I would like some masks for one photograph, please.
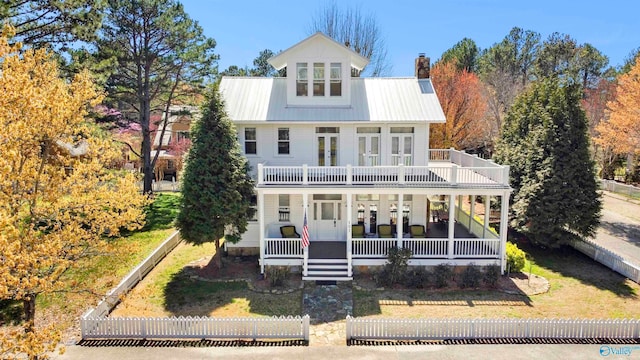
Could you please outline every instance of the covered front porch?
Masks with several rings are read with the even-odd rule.
[[[482,198],[484,213],[479,216],[474,213],[475,206],[470,206],[479,195],[463,195],[458,191],[412,189],[410,194],[389,189],[350,189],[342,194],[336,194],[336,189],[308,189],[292,196],[287,216],[282,216],[282,211],[278,211],[277,217],[259,206],[259,220],[264,224],[260,248],[261,268],[271,265],[300,266],[304,279],[313,279],[337,277],[341,280],[352,279],[354,266],[382,266],[386,261],[389,247],[409,248],[413,254],[409,264],[413,266],[432,266],[444,263],[455,265],[467,265],[471,263],[478,265],[498,264],[504,266],[504,242],[507,236],[501,237],[494,227],[498,225],[502,233],[506,233],[507,202],[502,203],[498,224],[491,223],[491,201],[501,197],[508,200],[508,191],[501,192],[501,196],[484,194]],[[315,227],[323,217],[323,204],[337,204],[324,209],[329,215],[329,226],[331,237],[321,236]],[[302,249],[300,236],[304,225],[304,212],[307,212],[311,246]],[[294,227],[295,236],[289,238],[278,233],[281,227]],[[425,232],[421,237],[408,230],[412,225],[424,228]],[[258,197],[263,201],[277,197],[268,195],[275,191],[270,189]],[[389,234],[379,232],[381,226],[392,229]],[[274,214],[276,208],[265,201]]]

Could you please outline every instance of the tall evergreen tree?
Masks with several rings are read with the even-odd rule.
[[[158,157],[158,151],[153,157],[151,152],[155,125],[163,135],[167,127],[169,110],[172,104],[180,103],[179,97],[192,96],[215,71],[215,66],[218,56],[213,53],[216,44],[214,40],[206,37],[203,30],[197,22],[190,18],[178,0],[109,0],[105,17],[105,23],[100,33],[101,37],[97,44],[99,58],[112,59],[115,63],[107,83],[107,89],[111,103],[118,105],[130,121],[140,125],[142,141],[140,152],[144,177],[143,182],[143,191],[149,194],[152,190],[153,170]],[[151,112],[164,112],[165,116],[158,124],[152,124]]]
[[[588,125],[584,112],[580,106],[581,92],[579,84],[562,85],[558,79],[544,79],[535,83],[525,92],[519,96],[505,118],[501,137],[496,148],[495,161],[511,166],[511,185],[514,189],[513,204],[511,208],[511,225],[536,243],[547,246],[556,247],[574,236],[590,236],[594,233],[599,221],[601,206],[595,174],[595,167],[589,153]]]
[[[187,156],[183,179],[180,212],[177,218],[177,226],[180,230],[182,238],[189,243],[200,244],[207,242],[215,242],[216,250],[215,260],[218,267],[222,266],[220,255],[221,239],[235,243],[246,230],[249,219],[253,216],[254,210],[251,206],[254,184],[248,173],[249,166],[240,149],[235,128],[225,112],[223,101],[217,87],[213,86],[207,96],[207,101],[202,110],[202,118],[196,122],[192,130],[192,146]]]

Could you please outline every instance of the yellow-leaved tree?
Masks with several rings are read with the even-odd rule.
[[[136,187],[134,175],[111,171],[106,167],[119,154],[110,139],[100,135],[86,120],[87,110],[101,99],[87,73],[81,73],[69,82],[61,78],[55,61],[44,51],[19,51],[18,46],[10,45],[6,39],[11,29],[4,28],[0,37],[0,298],[23,302],[24,320],[21,328],[3,334],[0,343],[0,358],[17,357],[42,358],[55,347],[60,337],[60,332],[55,325],[41,325],[36,322],[36,296],[70,289],[65,273],[86,263],[83,259],[113,251],[110,241],[124,228],[135,229],[144,222],[142,208],[147,201]],[[76,284],[90,288],[92,284]]]

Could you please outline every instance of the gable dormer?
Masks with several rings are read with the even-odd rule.
[[[351,106],[351,68],[362,70],[368,63],[368,59],[321,33],[318,32],[268,60],[271,65],[278,70],[287,67],[287,106]]]

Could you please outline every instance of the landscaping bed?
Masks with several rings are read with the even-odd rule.
[[[460,289],[455,277],[445,288],[412,289],[396,285],[381,290],[375,283],[371,275],[358,275],[354,282],[354,316],[410,318],[426,317],[513,318],[640,318],[640,286],[569,248],[551,252],[524,245],[531,260],[524,272],[501,277],[496,288],[483,285],[473,288]],[[210,262],[214,247],[181,245],[134,290],[114,312],[112,316],[161,316],[200,315],[234,317],[284,315],[301,315],[300,274],[289,274],[284,286],[271,288],[267,279],[260,278],[256,257],[241,258],[231,257],[223,258],[225,267],[218,269]]]

